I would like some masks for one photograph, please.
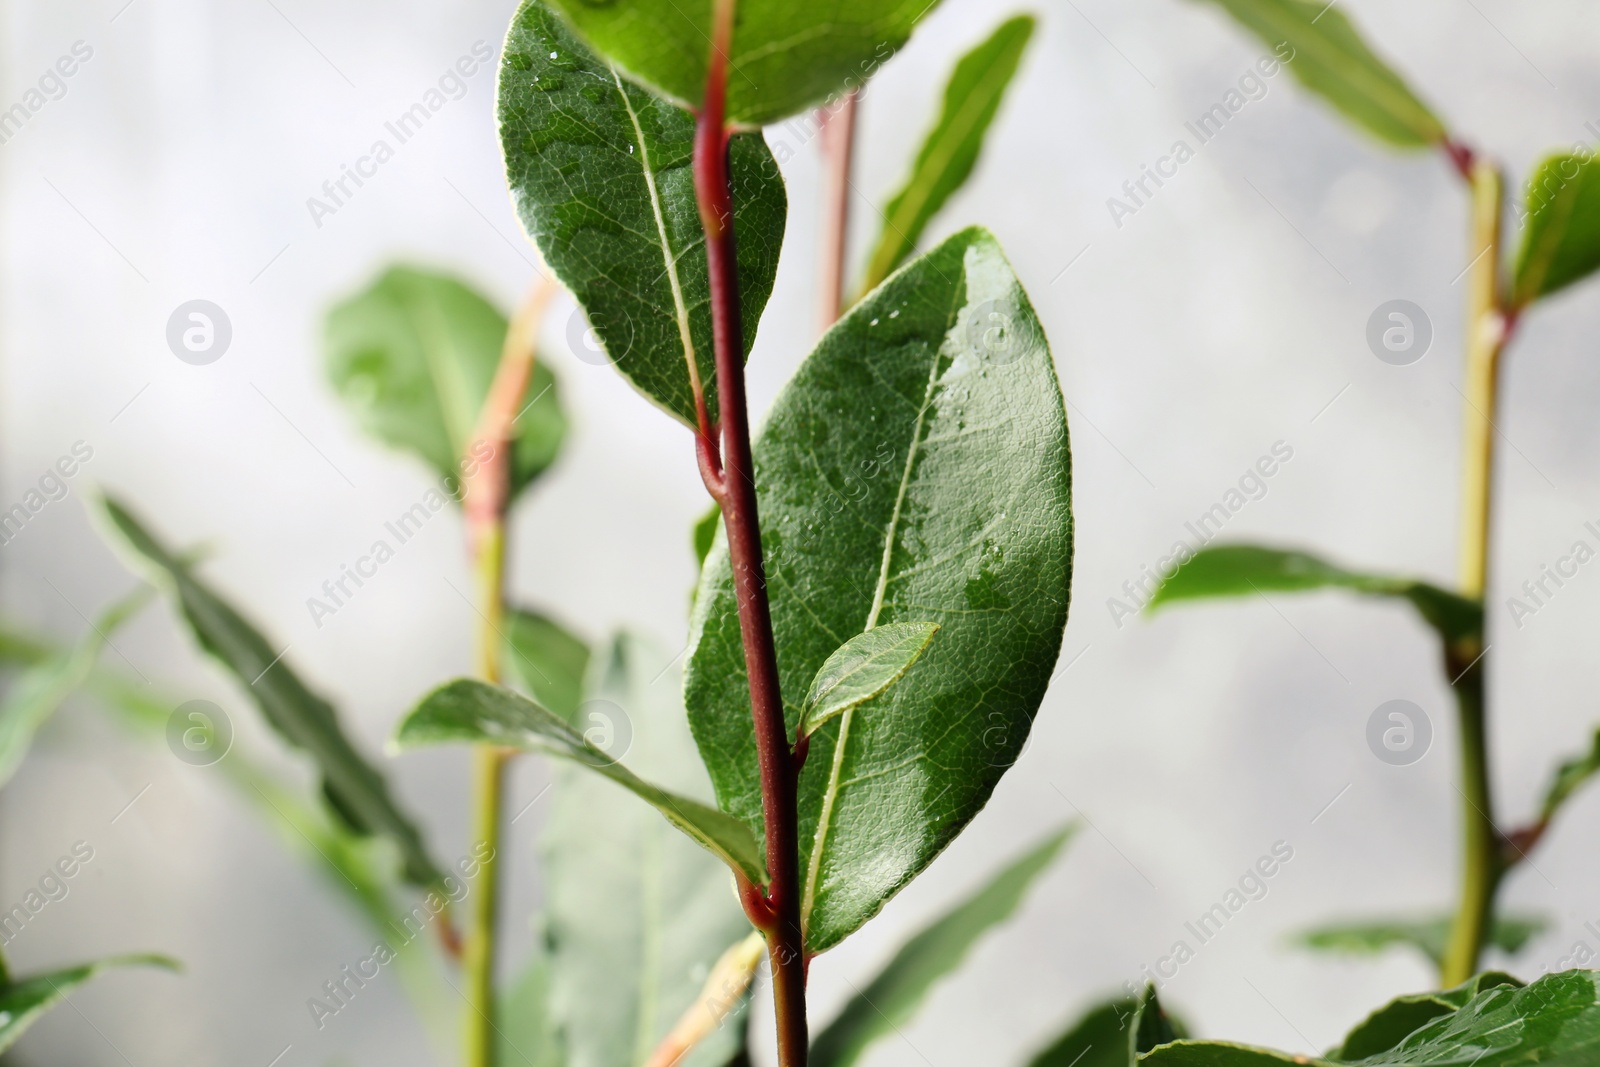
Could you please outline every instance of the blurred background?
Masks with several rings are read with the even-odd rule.
[[[1116,219],[1108,205],[1266,52],[1210,6],[1177,0],[1045,0],[1026,5],[1041,21],[973,180],[941,216],[931,239],[977,221],[996,231],[1044,319],[1069,405],[1074,447],[1078,565],[1061,664],[1026,753],[971,829],[863,933],[813,967],[814,1017],[824,1019],[902,939],[1047,830],[1078,815],[1087,827],[1022,908],[871,1062],[876,1067],[1014,1062],[1095,997],[1134,981],[1276,841],[1294,858],[1162,991],[1199,1033],[1310,1051],[1325,1048],[1381,999],[1431,982],[1425,961],[1404,952],[1338,962],[1291,947],[1292,932],[1329,918],[1443,912],[1455,901],[1454,716],[1432,638],[1404,607],[1329,595],[1195,606],[1146,619],[1115,611],[1116,599],[1279,441],[1293,453],[1224,535],[1315,547],[1348,564],[1454,581],[1466,194],[1441,157],[1397,154],[1365,139],[1281,73],[1135,213]],[[323,312],[396,258],[448,268],[512,306],[536,271],[506,195],[493,119],[493,70],[483,71],[335,214],[313,219],[306,202],[478,41],[498,52],[512,1],[308,0],[4,2],[4,108],[79,42],[93,54],[0,148],[0,458],[6,507],[79,440],[94,450],[61,499],[0,549],[4,614],[66,640],[134,581],[95,533],[83,503],[96,483],[128,496],[171,541],[212,545],[208,575],[257,617],[375,756],[399,713],[432,684],[470,669],[471,608],[457,516],[430,523],[346,609],[316,628],[304,602],[432,483],[422,465],[362,438],[325,381],[318,343]],[[425,1064],[436,1062],[391,977],[317,1032],[304,1001],[371,942],[359,919],[218,780],[77,703],[52,722],[0,801],[0,902],[8,907],[78,840],[95,858],[5,951],[20,972],[120,950],[160,949],[186,961],[185,975],[121,971],[87,987],[31,1030],[8,1063]],[[1599,520],[1600,291],[1588,285],[1540,306],[1508,356],[1490,601],[1495,787],[1508,822],[1530,816],[1554,762],[1588,746],[1600,664],[1588,651],[1600,602],[1600,568],[1583,570],[1539,613],[1513,624],[1504,599]],[[547,322],[541,356],[558,375],[574,428],[558,467],[517,511],[511,587],[595,640],[627,625],[670,652],[684,647],[693,521],[706,507],[686,430],[655,412],[611,370],[573,357],[564,296]],[[1505,161],[1518,185],[1544,151],[1600,138],[1600,23],[1580,1],[1342,0],[1346,11],[1459,136]],[[949,65],[1014,9],[975,0],[946,0],[867,90],[858,129],[851,263],[861,257],[934,112]],[[814,342],[819,143],[800,122],[768,130],[791,200],[783,265],[751,359],[752,408],[762,413]],[[1526,978],[1554,965],[1598,921],[1600,790],[1589,790],[1503,889],[1506,906],[1547,915],[1552,928],[1507,964]],[[160,605],[118,636],[109,661],[230,711],[242,743],[305,775]],[[466,851],[468,754],[446,749],[390,760],[387,771],[442,857]],[[1377,760],[1363,737],[1372,710],[1389,699],[1412,700],[1431,718],[1432,750],[1408,767]],[[1419,304],[1433,324],[1431,351],[1408,367],[1380,363],[1364,339],[1373,309],[1396,298]],[[164,339],[169,314],[194,298],[220,305],[234,331],[224,358],[203,367],[178,361]],[[526,948],[537,894],[536,805],[509,838],[508,969]],[[548,768],[530,757],[514,772],[513,811],[540,793]]]

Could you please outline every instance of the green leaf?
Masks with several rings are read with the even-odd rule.
[[[1428,624],[1436,630],[1447,645],[1482,635],[1482,605],[1424,581],[1353,572],[1304,552],[1248,545],[1224,545],[1202,549],[1162,583],[1146,607],[1151,611],[1176,600],[1246,596],[1275,592],[1293,592],[1332,588],[1343,588],[1370,595],[1393,597],[1409,601]]]
[[[401,749],[451,742],[487,743],[534,751],[577,762],[624,787],[657,809],[671,823],[756,884],[765,885],[764,865],[750,827],[737,819],[645,781],[590,742],[572,726],[547,709],[513,691],[471,679],[457,679],[430,692],[400,723],[394,742]]]
[[[91,631],[73,648],[51,652],[39,647],[43,657],[23,671],[0,702],[0,786],[9,781],[21,764],[37,731],[59,708],[70,695],[84,685],[113,632],[148,603],[154,591],[147,585],[110,606],[91,627]]]
[[[926,650],[940,626],[932,623],[889,623],[853,637],[832,654],[818,671],[807,694],[798,733],[798,737],[807,737],[823,724],[885,691],[902,677]]]
[[[719,505],[713,504],[710,510],[695,523],[692,535],[693,545],[698,565],[703,566],[715,540],[716,534],[722,523],[722,513]]]
[[[960,233],[898,272],[832,328],[778,399],[754,451],[766,569],[788,729],[798,726],[805,691],[828,657],[851,635],[896,621],[930,621],[942,626],[937,642],[915,671],[877,698],[846,712],[814,733],[798,788],[807,948],[823,952],[855,930],[941,851],[975,815],[1021,750],[1060,651],[1071,573],[1070,460],[1063,402],[1044,333],[993,236],[974,228]],[[740,632],[726,548],[719,538],[702,575],[693,621],[685,691],[692,725],[724,810],[759,827],[761,794]]]
[[[1561,805],[1586,782],[1600,770],[1600,730],[1596,730],[1589,751],[1580,757],[1563,762],[1557,769],[1546,792],[1541,809],[1541,821],[1549,822]]]
[[[581,766],[562,766],[555,771],[553,805],[539,845],[543,859],[545,914],[551,947],[551,1015],[565,1037],[570,1067],[642,1064],[700,994],[703,982],[725,950],[751,933],[722,864],[672,829],[646,807]],[[679,680],[669,657],[626,633],[614,639],[594,699],[612,702],[632,727],[631,757],[645,774],[683,796],[710,798],[709,784],[684,721]],[[718,1007],[722,1017],[709,1036],[676,1064],[680,1067],[720,1067],[744,1046],[746,995],[738,992]]]
[[[729,58],[727,118],[749,126],[767,125],[803,110],[836,93],[857,89],[900,49],[918,22],[939,0],[854,0],[846,6],[796,3],[791,0],[740,0]],[[625,0],[600,5],[587,0],[555,0],[557,6],[597,50],[640,79],[687,106],[698,106],[704,92],[711,37],[711,0]]]
[[[1139,1004],[1133,998],[1119,998],[1095,1007],[1069,1025],[1062,1035],[1028,1060],[1028,1067],[1129,1067],[1129,1024],[1136,1014]]]
[[[908,178],[883,212],[884,223],[859,289],[863,293],[873,289],[911,254],[927,225],[949,198],[966,182],[976,163],[986,134],[1015,72],[1036,23],[1027,15],[1009,18],[988,39],[960,59],[945,89],[943,109],[923,142]]]
[[[508,35],[501,66],[498,115],[509,185],[521,221],[558,277],[574,293],[617,369],[651,400],[692,427],[696,420],[689,367],[695,367],[714,419],[716,414],[708,274],[692,174],[694,119],[688,112],[634,85],[592,54],[551,10],[535,0],[523,0]],[[777,165],[759,132],[732,137],[729,153],[737,247],[740,303],[746,357],[773,284],[785,224],[786,196]],[[637,0],[626,0],[618,10],[638,8]]]
[[[359,834],[383,833],[402,851],[407,879],[420,886],[438,882],[443,874],[426,852],[417,828],[392,800],[382,775],[358,753],[341,729],[334,707],[307,687],[265,637],[156,539],[124,505],[108,495],[101,498],[103,511],[123,545],[133,552],[133,565],[172,596],[199,645],[237,678],[271,727],[290,745],[311,755],[322,775],[324,791],[336,812]]]
[[[909,941],[868,985],[849,1000],[838,1016],[813,1040],[809,1061],[812,1067],[846,1067],[857,1062],[872,1043],[910,1021],[933,986],[960,967],[974,944],[988,931],[1011,916],[1036,877],[1048,867],[1076,828],[1069,826],[1054,833],[997,874],[969,898],[934,921]]]
[[[324,342],[327,371],[336,390],[353,410],[363,430],[387,444],[415,453],[440,473],[450,494],[459,497],[461,476],[487,456],[467,457],[480,411],[500,361],[507,328],[506,319],[483,296],[453,277],[423,268],[394,265],[369,287],[332,308],[326,317]],[[567,429],[552,373],[537,360],[516,420],[511,462],[512,494],[519,492],[554,463]]]
[[[1329,1053],[1330,1058],[1345,1061],[1363,1059],[1392,1049],[1412,1033],[1433,1019],[1456,1011],[1480,992],[1499,986],[1521,987],[1522,983],[1511,976],[1498,972],[1486,972],[1449,991],[1401,996],[1376,1011],[1351,1030],[1340,1047]]]
[[[1524,231],[1516,262],[1511,303],[1518,308],[1583,279],[1600,267],[1600,163],[1588,152],[1556,154],[1544,159],[1529,182],[1521,221]]]
[[[74,990],[107,969],[125,966],[153,966],[175,971],[182,969],[179,964],[168,957],[152,954],[136,954],[112,957],[98,961],[11,981],[0,992],[0,1052],[9,1049],[38,1018],[65,999]]]
[[[1213,0],[1275,52],[1304,86],[1325,99],[1347,118],[1389,144],[1404,148],[1426,148],[1444,143],[1448,134],[1439,119],[1415,96],[1404,80],[1373,52],[1340,8],[1323,0]]]
[[[1495,1067],[1536,1063],[1550,1067],[1589,1067],[1600,1059],[1600,1004],[1597,1000],[1596,972],[1568,971],[1545,975],[1525,988],[1503,983],[1505,976],[1491,975],[1488,980],[1439,996],[1445,1004],[1466,995],[1459,1008],[1431,1018],[1390,1046],[1358,1060],[1365,1067],[1422,1067],[1426,1065],[1455,1064]],[[1143,1067],[1266,1067],[1283,1064],[1317,1065],[1344,1060],[1296,1055],[1220,1042],[1181,1041],[1158,1048],[1140,1058]],[[1394,1033],[1374,1034],[1368,1047],[1390,1041]],[[1395,1029],[1404,1023],[1397,1018]]]
[[[1152,981],[1146,985],[1137,1003],[1134,1015],[1130,1023],[1126,1048],[1130,1064],[1136,1064],[1140,1057],[1159,1046],[1178,1040],[1186,1036],[1181,1025],[1169,1017],[1160,1003],[1155,985]]]
[[[583,697],[591,652],[587,644],[548,616],[529,610],[511,610],[507,614],[503,631],[505,641],[503,660],[507,673],[538,702],[569,723],[574,722]]]
[[[1376,955],[1394,945],[1407,945],[1419,949],[1437,966],[1441,966],[1452,923],[1451,915],[1418,920],[1364,921],[1328,925],[1307,931],[1295,939],[1308,948],[1346,955]],[[1547,928],[1547,921],[1536,916],[1517,916],[1499,915],[1493,921],[1489,943],[1509,954],[1516,954],[1532,939]]]

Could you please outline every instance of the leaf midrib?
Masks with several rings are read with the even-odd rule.
[[[871,631],[877,624],[886,592],[893,549],[913,467],[923,439],[923,431],[937,383],[942,346],[932,348],[930,372],[923,399],[913,424],[912,437],[893,509],[885,531],[884,548],[877,585],[863,632]],[[844,758],[857,705],[843,711],[829,773],[829,782],[825,793],[811,852],[801,910],[801,929],[806,932],[813,909],[834,807],[841,785]]]

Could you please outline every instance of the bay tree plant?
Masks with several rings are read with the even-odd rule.
[[[1392,917],[1334,925],[1306,934],[1308,945],[1332,950],[1370,952],[1392,943],[1412,944],[1434,959],[1445,986],[1458,986],[1472,977],[1487,944],[1514,951],[1540,929],[1538,921],[1496,913],[1496,895],[1502,882],[1540,843],[1565,802],[1600,768],[1600,735],[1554,771],[1538,812],[1523,825],[1507,824],[1493,795],[1487,675],[1498,654],[1485,615],[1496,518],[1494,478],[1504,357],[1522,319],[1547,299],[1580,283],[1600,268],[1600,167],[1589,145],[1557,150],[1535,165],[1513,210],[1521,236],[1513,242],[1505,232],[1507,183],[1504,167],[1456,133],[1364,39],[1343,10],[1314,0],[1211,0],[1261,40],[1273,45],[1286,41],[1295,49],[1294,76],[1357,127],[1396,152],[1437,153],[1461,180],[1466,193],[1467,291],[1462,372],[1463,421],[1457,579],[1452,585],[1345,565],[1297,548],[1223,543],[1202,548],[1161,582],[1147,606],[1150,611],[1184,600],[1331,589],[1407,602],[1439,639],[1440,665],[1458,704],[1461,850],[1460,895],[1452,917]],[[1399,341],[1418,324],[1396,319]]]

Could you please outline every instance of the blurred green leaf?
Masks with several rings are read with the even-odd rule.
[[[1129,1025],[1137,1012],[1138,1002],[1132,998],[1123,997],[1096,1006],[1070,1024],[1062,1034],[1028,1061],[1028,1067],[1129,1067]]]
[[[739,820],[645,781],[590,742],[572,726],[542,706],[510,690],[471,679],[458,679],[432,691],[401,721],[394,742],[401,749],[453,742],[485,743],[544,753],[576,762],[617,783],[657,809],[672,824],[757,885],[766,885],[764,864],[750,828]]]
[[[1442,965],[1452,923],[1452,916],[1416,920],[1364,921],[1328,925],[1305,931],[1295,939],[1305,947],[1344,955],[1375,955],[1394,945],[1406,945],[1419,949],[1437,966]],[[1488,943],[1509,954],[1517,953],[1532,939],[1547,928],[1547,922],[1540,917],[1500,915],[1494,919]]]
[[[442,477],[451,496],[460,496],[460,478],[487,455],[467,457],[480,412],[501,359],[508,322],[487,299],[454,277],[423,268],[396,265],[386,270],[370,287],[333,307],[326,317],[324,346],[328,375],[365,432],[387,444],[417,454]],[[542,360],[536,362],[514,426],[511,462],[512,495],[517,494],[554,462],[568,428],[552,374]]]
[[[724,867],[635,799],[581,766],[557,766],[550,812],[539,843],[543,860],[545,916],[550,942],[551,1018],[565,1037],[568,1065],[641,1065],[701,994],[702,985],[726,949],[751,932]],[[626,716],[631,733],[630,758],[640,771],[682,796],[710,799],[710,787],[685,723],[678,673],[666,654],[624,633],[612,641],[599,682],[589,696],[613,705],[612,715]],[[718,1017],[708,1036],[677,1063],[678,1067],[719,1067],[744,1048],[746,990],[731,989],[708,1008]]]
[[[551,964],[544,937],[535,938],[534,949],[520,974],[502,993],[497,1024],[499,1043],[498,1063],[506,1067],[568,1067],[569,1062],[560,1031],[551,1013]]]
[[[923,654],[939,628],[936,623],[887,623],[851,638],[826,660],[813,680],[806,697],[797,736],[806,738],[821,725],[882,693],[901,678]]]
[[[926,137],[913,164],[911,174],[883,211],[883,227],[869,259],[859,292],[866,293],[878,285],[913,252],[928,223],[972,174],[988,129],[999,108],[1035,26],[1033,17],[1024,15],[1004,21],[988,39],[961,58],[946,85],[942,110]]]
[[[692,536],[697,562],[702,568],[714,542],[717,531],[721,528],[722,516],[720,506],[713,504],[710,510],[695,523]]]
[[[1374,1027],[1353,1051],[1389,1045],[1356,1061],[1367,1067],[1426,1067],[1430,1065],[1455,1064],[1495,1067],[1537,1063],[1544,1067],[1590,1067],[1600,1060],[1600,1000],[1596,994],[1596,971],[1568,971],[1545,975],[1524,988],[1507,982],[1508,976],[1492,974],[1437,997],[1447,1006],[1460,1000],[1458,1008],[1429,1019],[1405,1036],[1395,1039],[1407,1019],[1404,1012],[1395,1013],[1389,1027]],[[1180,1041],[1160,1047],[1140,1058],[1143,1067],[1264,1067],[1351,1062],[1329,1056],[1311,1057],[1221,1042]]]
[[[401,849],[407,878],[418,886],[436,883],[444,876],[426,852],[417,828],[392,800],[382,775],[359,754],[342,731],[334,707],[310,690],[263,635],[156,539],[123,504],[105,495],[100,506],[121,543],[132,552],[132,564],[172,597],[200,646],[233,674],[269,724],[287,743],[313,757],[334,810],[358,833],[383,833]]]
[[[942,632],[918,667],[877,698],[846,712],[813,734],[798,789],[802,861],[809,873],[802,905],[808,949],[824,952],[866,922],[968,824],[1021,751],[1058,657],[1068,607],[1071,567],[1070,462],[1065,411],[1050,352],[1028,299],[993,236],[976,227],[956,235],[894,275],[832,327],[777,400],[754,451],[767,576],[788,730],[798,726],[804,692],[844,637],[896,621],[938,622]],[[735,592],[723,538],[707,559],[696,601],[685,690],[693,730],[724,809],[755,828],[761,821],[761,792]]]
[[[837,1017],[813,1039],[809,1061],[812,1067],[846,1067],[857,1062],[873,1042],[896,1031],[913,1017],[932,988],[960,966],[975,943],[990,929],[1012,916],[1033,881],[1049,866],[1076,828],[1069,826],[1056,832],[998,873],[969,898],[934,921],[907,942],[875,978],[848,1001]]]
[[[1273,50],[1304,86],[1321,96],[1352,121],[1385,142],[1403,148],[1424,148],[1441,145],[1448,134],[1439,119],[1415,96],[1404,80],[1373,52],[1341,9],[1326,0],[1213,0]]]
[[[916,24],[939,0],[853,0],[847,5],[815,5],[782,0],[740,0],[728,63],[727,120],[751,127],[767,125],[862,84],[904,44]],[[633,0],[602,4],[577,0],[556,0],[556,5],[596,49],[636,77],[689,107],[698,106],[704,92],[712,29],[710,0]]]
[[[1567,799],[1600,770],[1600,730],[1596,730],[1589,751],[1580,757],[1565,761],[1559,765],[1546,792],[1541,808],[1541,821],[1549,822]]]
[[[1129,1025],[1127,1051],[1129,1064],[1136,1064],[1142,1056],[1159,1046],[1181,1039],[1185,1036],[1182,1027],[1168,1015],[1160,1003],[1154,983],[1147,983],[1136,1005],[1134,1015]]]
[[[37,731],[59,708],[66,699],[84,684],[113,632],[152,600],[154,589],[142,586],[105,611],[74,648],[51,652],[33,641],[25,652],[41,654],[14,682],[0,704],[0,786],[9,781],[23,761]]]
[[[1318,557],[1303,552],[1250,545],[1225,545],[1201,549],[1161,584],[1147,606],[1150,611],[1177,600],[1245,596],[1274,592],[1296,592],[1338,587],[1370,595],[1399,598],[1408,601],[1448,645],[1482,636],[1482,605],[1423,581],[1347,571]]]
[[[1364,1059],[1392,1049],[1432,1019],[1458,1011],[1466,1002],[1481,992],[1501,986],[1516,988],[1523,984],[1517,979],[1499,972],[1486,972],[1449,991],[1401,996],[1374,1012],[1349,1032],[1341,1046],[1329,1053],[1330,1058],[1346,1061]]]
[[[119,956],[11,981],[0,992],[0,1053],[9,1048],[38,1018],[65,999],[72,992],[95,976],[110,968],[128,966],[152,966],[174,971],[182,969],[179,964],[168,957],[152,954],[135,954]]]
[[[1520,221],[1524,235],[1516,258],[1511,303],[1516,308],[1578,282],[1600,268],[1600,164],[1591,153],[1558,153],[1543,160],[1529,182]]]
[[[529,610],[514,609],[507,612],[504,629],[505,644],[503,660],[507,673],[537,701],[568,722],[574,722],[584,691],[590,656],[588,645],[549,616]]]
[[[520,220],[555,273],[577,298],[616,369],[651,400],[691,427],[697,423],[690,367],[702,383],[712,419],[717,414],[708,271],[692,173],[694,118],[690,113],[626,81],[584,46],[557,14],[535,0],[523,0],[508,34],[501,66],[498,117],[508,180]],[[746,357],[772,287],[785,225],[786,195],[776,163],[759,132],[733,136],[729,148],[741,314]],[[639,17],[640,0],[631,0],[620,9]]]

